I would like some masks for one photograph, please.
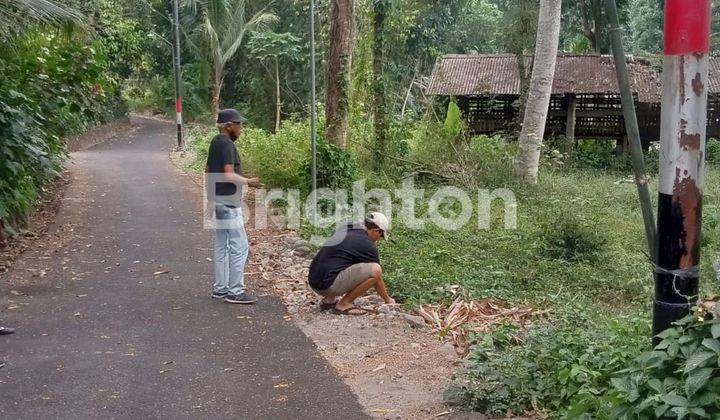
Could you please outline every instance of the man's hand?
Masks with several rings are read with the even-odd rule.
[[[250,186],[255,188],[259,188],[263,187],[263,185],[260,181],[258,177],[254,177],[252,178],[246,178],[246,181],[249,187]]]

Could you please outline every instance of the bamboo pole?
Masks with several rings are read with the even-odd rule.
[[[625,52],[622,43],[622,37],[615,0],[606,0],[605,5],[610,27],[610,36],[616,71],[621,97],[622,106],[626,129],[630,144],[630,149],[634,175],[640,202],[649,254],[653,262],[657,260],[656,226],[645,168],[644,159],[633,95],[630,83]]]

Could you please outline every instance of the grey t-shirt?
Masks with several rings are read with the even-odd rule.
[[[207,163],[208,173],[224,173],[224,165],[231,164],[234,166],[235,174],[242,175],[242,164],[235,144],[231,138],[224,134],[218,134],[212,140],[209,147]],[[234,195],[236,191],[236,186],[231,183],[217,183],[215,193],[218,196]]]

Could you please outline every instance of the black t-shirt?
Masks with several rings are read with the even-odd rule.
[[[242,175],[242,167],[240,158],[234,142],[232,141],[230,137],[224,134],[218,134],[213,139],[210,144],[208,153],[207,166],[209,173],[224,173],[224,165],[232,164],[237,175]],[[216,195],[221,196],[233,195],[236,191],[236,186],[231,183],[218,183],[216,189]]]
[[[336,232],[322,247],[312,261],[310,265],[308,278],[310,286],[316,290],[324,290],[330,287],[339,273],[352,265],[360,263],[379,263],[379,257],[376,245],[369,237],[366,230],[362,227],[349,224]],[[345,235],[343,240],[340,235]]]

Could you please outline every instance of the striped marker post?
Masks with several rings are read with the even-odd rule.
[[[653,316],[653,331],[655,335],[672,326],[673,322],[687,315],[692,305],[696,303],[699,291],[699,275],[701,220],[705,164],[704,160],[707,117],[708,59],[710,44],[711,0],[665,0],[663,93],[662,100],[659,190],[658,209],[658,255],[654,266],[655,278],[655,294]]]
[[[180,48],[179,21],[178,0],[173,0],[173,13],[174,25],[173,49],[175,85],[175,91],[176,95],[175,102],[176,115],[177,133],[177,138],[178,148],[183,148],[182,115],[182,94]]]

